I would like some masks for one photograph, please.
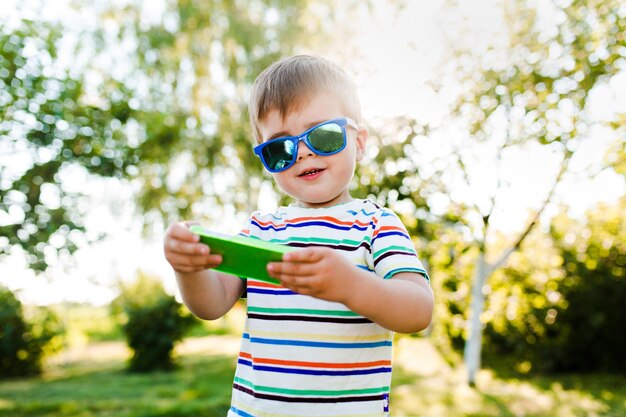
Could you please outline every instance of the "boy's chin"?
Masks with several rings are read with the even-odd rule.
[[[317,198],[300,198],[294,197],[296,201],[295,204],[300,207],[313,208],[319,208],[328,207],[348,202],[352,200],[351,196],[348,194],[342,194],[338,196],[321,196]]]

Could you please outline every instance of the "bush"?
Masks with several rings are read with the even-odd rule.
[[[626,362],[623,353],[626,349],[626,332],[622,331],[626,316],[626,222],[623,214],[626,209],[626,200],[615,206],[601,206],[587,213],[585,221],[571,219],[564,213],[554,219],[549,233],[540,237],[536,233],[521,252],[512,257],[508,267],[492,277],[487,312],[494,312],[486,323],[484,349],[486,365],[502,362],[521,372],[537,371],[544,372],[626,372]]]
[[[555,370],[560,371],[571,370],[583,372],[596,371],[626,373],[626,360],[623,355],[626,350],[626,333],[623,329],[626,321],[626,221],[624,214],[626,207],[626,198],[620,204],[613,206],[600,205],[597,209],[588,212],[586,222],[577,227],[563,218],[551,230],[563,258],[563,264],[568,276],[567,283],[560,288],[568,308],[556,311],[556,320],[561,324],[559,337],[564,343],[555,359]]]
[[[174,297],[166,294],[160,281],[140,273],[137,280],[129,286],[122,286],[121,295],[112,303],[112,309],[115,314],[122,318],[122,328],[129,347],[133,352],[129,365],[129,370],[137,372],[144,372],[158,370],[172,370],[176,366],[173,356],[174,344],[181,340],[186,332],[196,320],[191,315],[183,313],[182,305],[176,301]]]
[[[22,304],[10,290],[0,287],[0,378],[16,377],[39,374],[42,370],[42,362],[45,355],[55,350],[55,341],[63,331],[57,316],[48,309],[39,309],[35,311],[36,319],[32,324],[26,321]]]

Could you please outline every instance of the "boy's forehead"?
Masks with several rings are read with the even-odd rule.
[[[261,143],[273,137],[282,136],[288,136],[298,134],[315,124],[334,118],[348,115],[345,105],[336,92],[322,90],[307,94],[301,94],[297,97],[291,97],[287,100],[276,103],[272,106],[268,106],[265,111],[260,113],[256,123],[257,135],[257,142]]]
[[[307,94],[303,93],[293,97],[289,100],[287,100],[283,103],[278,104],[270,107],[264,116],[261,120],[266,119],[271,113],[274,117],[278,117],[284,123],[291,114],[301,112],[312,100],[312,94]]]
[[[277,108],[270,109],[259,121],[258,125],[260,136],[260,141],[263,142],[280,132],[284,133],[286,136],[285,128],[289,115],[294,114],[295,110],[289,110],[283,113]]]
[[[260,126],[264,126],[267,128],[269,124],[274,126],[285,124],[289,116],[295,113],[298,113],[304,109],[311,100],[310,97],[303,96],[284,105],[283,106],[275,105],[267,109],[266,112],[259,117],[258,122]]]

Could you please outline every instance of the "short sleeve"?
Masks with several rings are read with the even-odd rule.
[[[390,278],[394,275],[401,272],[413,272],[422,274],[429,283],[430,279],[418,257],[412,241],[404,225],[393,211],[386,209],[382,209],[376,220],[375,226],[373,229],[371,241],[371,252],[372,260],[376,274],[386,279]]]
[[[242,228],[238,234],[240,236],[249,237],[251,233],[250,230],[252,222],[252,216],[253,215],[249,216]]]

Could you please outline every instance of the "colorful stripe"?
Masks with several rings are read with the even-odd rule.
[[[292,246],[301,245],[312,245],[337,246],[342,245],[348,248],[357,248],[362,246],[369,249],[371,238],[368,236],[363,237],[362,240],[343,239],[329,238],[331,237],[326,238],[303,236],[295,236],[283,239],[272,239],[271,242],[274,243]]]
[[[285,339],[267,338],[251,336],[250,334],[244,332],[243,337],[253,343],[275,345],[312,347],[319,348],[351,349],[358,349],[375,348],[387,346],[391,346],[392,344],[391,340],[387,340],[372,342],[328,342],[293,339]]]
[[[273,410],[270,412],[264,412],[258,409],[247,406],[238,401],[233,401],[230,410],[235,415],[243,417],[301,417],[303,414],[293,414],[277,413]],[[360,413],[338,414],[334,411],[331,417],[380,417],[381,413]]]
[[[388,416],[388,400],[392,369],[391,356],[393,333],[343,306],[296,293],[279,285],[263,282],[250,278],[247,282],[247,319],[233,387],[233,397],[229,417],[311,417],[312,404],[319,404],[319,414],[337,417],[372,417]],[[381,279],[388,279],[401,272],[426,274],[417,257],[411,238],[399,219],[393,212],[368,201],[356,200],[346,204],[323,209],[281,208],[274,214],[253,213],[242,234],[267,241],[297,247],[327,247],[339,252],[360,269],[372,272]]]
[[[374,260],[374,266],[377,266],[380,262],[389,257],[401,255],[402,256],[414,256],[414,254],[410,252],[406,251],[389,251],[380,256]]]
[[[292,366],[314,368],[342,369],[365,368],[383,366],[391,366],[391,360],[381,360],[365,362],[342,363],[336,362],[323,362],[301,361],[288,360],[268,358],[253,358],[251,354],[246,352],[241,352],[239,357],[253,361],[254,363],[274,365]]]
[[[272,399],[276,401],[317,403],[320,402],[342,402],[365,401],[379,400],[383,398],[385,394],[389,392],[388,386],[347,390],[313,390],[282,388],[267,386],[256,385],[250,381],[235,376],[234,381],[234,388],[254,396],[254,397]]]
[[[315,340],[330,341],[353,341],[356,336],[348,334],[323,334],[317,333],[313,334],[309,333],[301,333],[290,331],[275,331],[277,332],[257,330],[253,334],[258,337],[273,338],[284,338],[288,336],[292,338],[305,339],[309,339],[314,338]],[[359,341],[377,341],[390,340],[392,332],[386,330],[385,332],[368,335],[359,335],[358,337]]]
[[[262,320],[291,321],[295,321],[329,323],[351,323],[355,324],[364,323],[372,323],[370,320],[351,311],[347,310],[333,310],[311,309],[289,308],[271,308],[248,306],[248,318]]]
[[[238,384],[233,384],[233,389],[243,392],[256,398],[272,401],[303,403],[333,403],[356,402],[379,401],[383,400],[386,398],[385,394],[380,394],[344,397],[319,397],[297,396],[287,396],[272,394],[268,394],[254,391],[254,390]],[[305,417],[307,414],[303,414]]]
[[[416,273],[421,275],[426,279],[427,283],[430,283],[430,279],[428,275],[424,269],[413,268],[409,267],[398,267],[400,268],[395,268],[390,270],[383,278],[385,279],[389,279],[393,277],[395,275],[402,272],[407,272]]]
[[[400,253],[409,255],[416,256],[415,249],[404,246],[396,245],[392,245],[384,248],[376,252],[372,255],[374,259],[384,256],[390,253],[394,254],[396,253]]]
[[[385,360],[355,363],[330,363],[299,361],[282,360],[267,358],[253,358],[249,353],[240,353],[238,363],[252,368],[257,371],[319,376],[346,376],[367,375],[391,372],[391,361]]]
[[[277,232],[284,231],[290,228],[304,228],[314,226],[318,226],[343,231],[357,230],[364,231],[368,229],[371,225],[361,225],[357,224],[347,225],[331,221],[322,221],[318,220],[292,222],[280,224],[269,223],[265,224],[253,220],[251,224],[264,231],[271,230]]]
[[[296,295],[298,294],[288,289],[278,290],[266,289],[252,288],[248,288],[248,293],[264,294],[279,295]]]
[[[350,376],[367,375],[383,373],[391,373],[391,367],[386,367],[365,369],[345,370],[320,370],[296,368],[286,368],[270,366],[257,365],[250,361],[239,359],[237,363],[252,367],[255,371],[272,372],[287,374],[312,375],[315,376]]]
[[[244,411],[233,406],[231,406],[229,410],[240,416],[245,417],[255,417],[255,416]]]
[[[350,318],[310,316],[288,315],[271,315],[248,313],[247,317],[250,319],[274,321],[296,321],[307,322],[330,323],[340,323],[363,324],[373,323],[369,319],[361,317]]]
[[[300,248],[309,247],[325,247],[333,249],[338,250],[349,252],[353,252],[363,248],[369,251],[371,245],[367,242],[361,242],[357,245],[336,244],[336,245],[321,243],[291,242],[288,246],[297,247],[302,247]]]
[[[348,230],[355,228],[358,230],[366,230],[368,227],[376,225],[371,221],[364,222],[359,220],[349,221],[342,221],[334,217],[328,216],[296,217],[292,219],[286,220],[281,223],[275,223],[271,221],[263,221],[253,215],[251,218],[251,223],[256,225],[263,230],[267,230],[271,229],[277,231],[286,229],[289,227],[304,227],[312,225],[316,225],[328,226],[334,228],[339,228],[343,230]]]
[[[349,310],[335,310],[313,309],[291,308],[272,308],[249,306],[248,311],[261,313],[282,314],[288,314],[311,315],[322,316],[363,317]]]

